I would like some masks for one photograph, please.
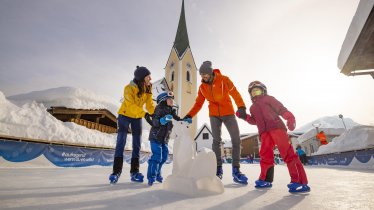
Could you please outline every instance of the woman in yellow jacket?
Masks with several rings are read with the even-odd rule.
[[[139,156],[141,144],[142,124],[142,119],[143,117],[149,122],[154,111],[155,107],[152,98],[152,88],[150,72],[146,67],[140,67],[138,65],[134,73],[134,78],[124,89],[124,96],[122,104],[118,112],[118,132],[113,167],[113,172],[109,178],[111,184],[115,184],[118,180],[121,174],[123,165],[123,154],[129,127],[131,124],[132,136],[132,148],[133,146],[131,161],[131,167],[130,171],[131,177],[131,181],[142,182],[144,177],[139,171]],[[148,112],[145,112],[143,108],[145,103]]]

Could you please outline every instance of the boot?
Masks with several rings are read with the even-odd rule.
[[[274,174],[274,166],[271,167],[267,170],[266,177],[264,181],[272,183],[273,182]]]
[[[114,160],[113,167],[113,171],[109,178],[111,184],[113,184],[117,183],[122,171],[123,165],[123,157],[115,157]]]
[[[139,172],[139,158],[132,158],[131,161],[131,170],[130,168],[131,181],[138,182],[143,182],[144,176],[143,174]]]
[[[248,184],[248,179],[245,175],[240,172],[239,167],[233,167],[232,172],[233,177],[233,181],[240,184],[246,184],[244,185]]]
[[[221,179],[222,179],[223,175],[223,171],[222,166],[217,166],[216,176]]]

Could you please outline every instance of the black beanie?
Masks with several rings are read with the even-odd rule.
[[[143,81],[145,77],[151,74],[149,70],[145,67],[141,67],[137,66],[135,71],[134,72],[134,78],[138,81]]]
[[[207,74],[211,75],[213,72],[212,66],[212,62],[210,61],[204,61],[200,68],[199,69],[199,73],[202,74]]]

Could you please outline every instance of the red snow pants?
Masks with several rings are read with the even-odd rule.
[[[265,180],[267,172],[270,167],[274,166],[274,146],[277,145],[281,156],[283,160],[287,165],[292,182],[303,184],[308,184],[307,177],[304,168],[297,155],[294,151],[291,144],[289,143],[289,139],[287,134],[284,130],[280,129],[275,129],[261,134],[260,162],[261,172],[259,179],[261,180]]]

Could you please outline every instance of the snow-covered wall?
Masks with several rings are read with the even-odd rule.
[[[317,152],[312,155],[316,155],[327,154],[333,153],[350,151],[359,150],[370,148],[374,148],[374,126],[357,126],[345,132],[341,135],[340,136],[335,138],[330,142],[326,145],[324,145],[320,146]]]

